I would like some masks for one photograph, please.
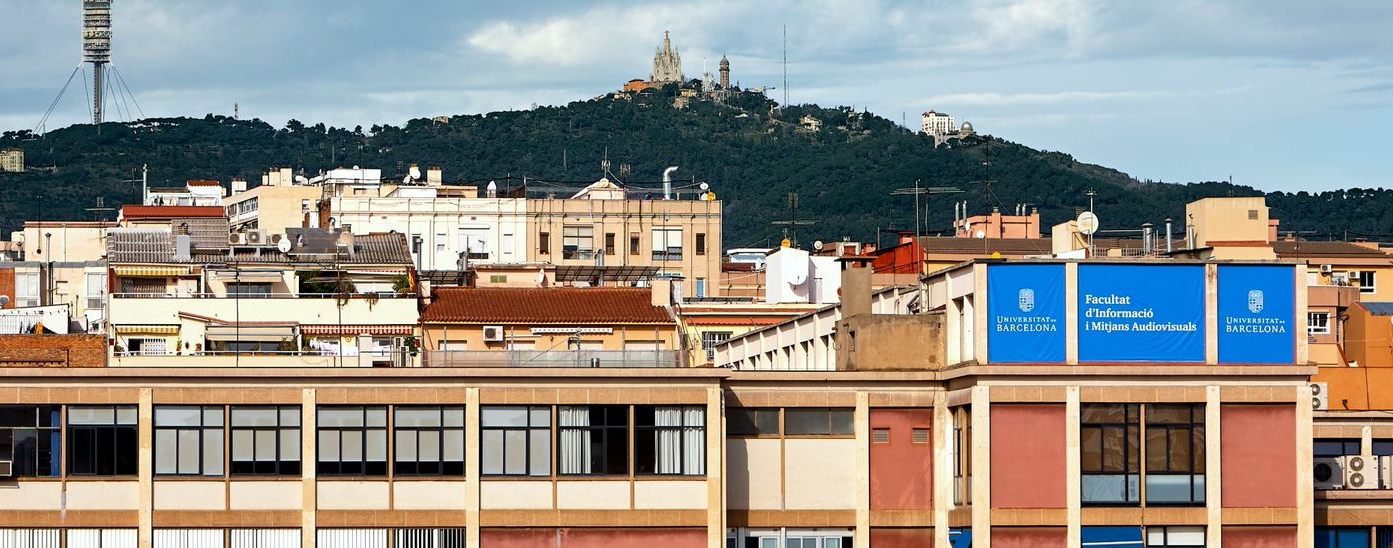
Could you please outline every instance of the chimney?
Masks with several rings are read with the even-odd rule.
[[[428,185],[439,186],[443,183],[443,172],[441,166],[431,166],[427,168],[426,177],[426,181]]]
[[[899,234],[899,244],[907,244],[912,242],[914,238],[914,232],[902,231]]]
[[[1172,218],[1165,218],[1165,248],[1167,255],[1172,252]]]
[[[650,284],[651,288],[651,305],[657,307],[667,307],[672,305],[672,279],[664,277],[651,278]]]
[[[280,168],[280,184],[287,186],[293,183],[293,172],[292,168],[288,167]]]
[[[245,192],[247,189],[247,181],[243,179],[239,178],[235,178],[231,180],[231,191],[234,195],[238,193]]]
[[[1151,223],[1144,223],[1142,226],[1143,241],[1142,242],[1142,249],[1143,253],[1150,254],[1154,248],[1153,237],[1154,239],[1153,226]]]
[[[843,318],[871,314],[871,299],[873,270],[870,266],[870,259],[866,257],[845,257],[841,259],[841,309]]]
[[[187,234],[178,234],[175,238],[175,248],[174,261],[189,261],[191,258],[191,236]]]
[[[1279,219],[1270,219],[1268,225],[1268,242],[1274,242],[1278,240],[1278,233]]]
[[[418,291],[424,305],[430,305],[432,295],[431,290],[431,282],[428,280],[420,280],[418,283]]]

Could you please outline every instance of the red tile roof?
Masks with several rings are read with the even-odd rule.
[[[1272,247],[1279,258],[1334,257],[1354,257],[1383,259],[1391,257],[1378,249],[1373,249],[1350,242],[1332,241],[1281,241],[1272,242]]]
[[[221,206],[160,206],[128,205],[122,207],[122,218],[127,219],[159,219],[213,217],[226,217],[226,212]]]
[[[563,288],[440,288],[433,291],[432,303],[427,306],[421,317],[423,322],[554,324],[674,324],[665,308],[652,306],[650,288]]]
[[[186,182],[187,186],[221,186],[218,181],[208,180],[190,180]]]

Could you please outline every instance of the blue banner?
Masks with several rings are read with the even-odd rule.
[[[1198,265],[1080,265],[1078,269],[1078,350],[1080,362],[1205,362],[1205,289],[1204,266]]]
[[[1220,363],[1295,364],[1295,268],[1290,265],[1220,265],[1218,269],[1218,350]]]
[[[1065,297],[1065,270],[1063,264],[1003,264],[987,266],[988,363],[1062,363],[1066,360]]]

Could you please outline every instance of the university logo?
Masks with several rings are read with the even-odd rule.
[[[1260,313],[1264,308],[1264,292],[1261,290],[1249,290],[1247,298],[1247,303],[1249,311],[1254,314]]]
[[[1035,306],[1035,295],[1033,289],[1029,288],[1023,288],[1018,291],[1018,305],[1021,312],[1029,312],[1033,310]]]

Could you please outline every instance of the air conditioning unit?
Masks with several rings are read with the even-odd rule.
[[[1333,266],[1328,264],[1324,264],[1320,266],[1320,272],[1323,274],[1331,274],[1333,271]]]
[[[1353,282],[1359,280],[1360,276],[1359,271],[1350,270],[1346,274],[1347,278]]]
[[[1378,469],[1378,461],[1363,456],[1352,455],[1343,457],[1345,461],[1345,489],[1376,489],[1378,485],[1379,474]]]
[[[283,240],[287,237],[283,234],[272,234],[269,238],[269,243],[274,246],[279,244]]]
[[[0,477],[13,477],[13,461],[0,461]]]
[[[266,240],[266,234],[264,230],[260,229],[254,229],[246,232],[247,245],[262,245]]]
[[[228,243],[231,245],[246,245],[247,238],[245,233],[230,233]]]
[[[1319,382],[1309,384],[1311,392],[1313,410],[1318,411],[1324,411],[1328,410],[1328,387],[1327,383]]]
[[[1344,457],[1319,457],[1313,459],[1313,469],[1314,489],[1321,490],[1340,489],[1344,487],[1346,477]]]
[[[483,326],[483,340],[486,342],[503,342],[505,338],[504,334],[504,330],[502,326]]]

